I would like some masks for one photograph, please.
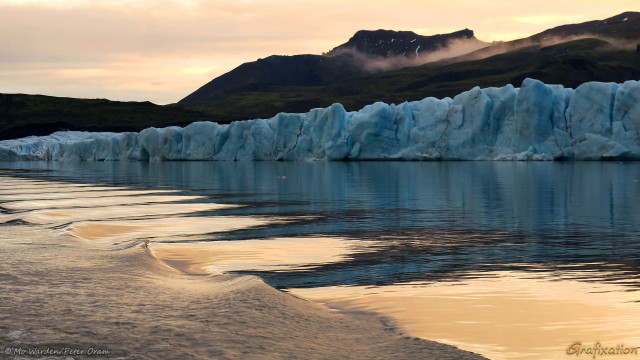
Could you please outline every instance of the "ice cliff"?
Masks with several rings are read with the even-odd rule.
[[[185,127],[149,128],[137,133],[110,133],[58,132],[48,136],[0,141],[0,160],[289,160],[375,160],[379,159],[418,160],[550,160],[563,159],[586,160],[640,159],[640,81],[628,81],[622,84],[591,82],[583,84],[575,90],[558,85],[549,85],[527,78],[518,89],[510,85],[500,88],[473,88],[454,97],[441,99],[431,98],[394,105],[375,103],[355,112],[346,112],[341,103],[322,109],[314,109],[304,114],[281,113],[270,119],[239,121],[224,125],[207,122],[193,123]]]

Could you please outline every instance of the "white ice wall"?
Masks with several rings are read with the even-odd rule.
[[[527,78],[519,89],[510,85],[500,88],[474,88],[452,98],[438,99],[432,98],[395,105],[375,103],[355,112],[348,112],[339,104],[301,114],[282,113],[268,120],[260,119],[240,121],[225,125],[207,122],[193,123],[186,127],[149,128],[137,133],[108,133],[58,132],[48,136],[0,141],[0,160],[153,160],[364,160],[387,159],[419,160],[536,160],[573,159],[577,160],[640,159],[640,81],[628,81],[623,84],[591,82],[583,84],[574,90],[557,85],[549,85]]]

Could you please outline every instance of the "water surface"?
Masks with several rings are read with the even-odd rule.
[[[640,320],[638,276],[640,249],[640,163],[600,162],[542,163],[522,162],[321,162],[299,163],[275,162],[55,163],[23,162],[0,164],[2,174],[17,177],[15,184],[8,182],[1,190],[4,221],[19,220],[65,230],[78,238],[119,249],[145,240],[155,256],[176,269],[195,274],[239,272],[259,275],[274,287],[338,307],[381,312],[396,318],[411,335],[448,343],[497,359],[565,359],[567,349],[573,342],[634,345],[640,334],[635,325]]]

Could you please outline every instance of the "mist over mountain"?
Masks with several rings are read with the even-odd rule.
[[[462,55],[487,46],[488,44],[477,39],[472,30],[467,29],[447,34],[441,34],[430,36],[421,36],[409,31],[392,31],[388,30],[366,31],[358,31],[348,42],[337,47],[330,51],[327,56],[344,58],[362,69],[362,73],[372,73],[422,65],[431,62]]]
[[[452,47],[465,47],[464,53],[486,46],[486,44],[476,39],[472,30],[465,29],[454,33],[429,36],[422,36],[409,31],[392,31],[388,30],[366,31],[359,31],[347,42],[322,55],[306,55],[283,56],[274,55],[241,65],[229,72],[214,79],[183,99],[177,104],[189,104],[212,100],[238,92],[267,90],[275,86],[319,86],[328,85],[357,75],[392,70],[404,67],[423,64],[436,58],[434,54]]]
[[[606,19],[555,27],[523,39],[506,42],[485,43],[475,38],[473,31],[468,29],[442,35],[422,36],[409,31],[359,31],[345,43],[322,55],[306,55],[287,57],[272,57],[243,65],[211,81],[179,102],[179,106],[208,113],[218,121],[231,121],[252,118],[268,118],[280,112],[303,112],[314,107],[325,107],[339,101],[349,110],[357,110],[367,104],[377,101],[399,103],[431,96],[440,98],[455,95],[476,86],[487,87],[511,84],[517,87],[527,77],[537,78],[548,83],[557,83],[569,87],[576,87],[586,81],[622,81],[640,78],[640,55],[636,50],[640,40],[640,12],[626,12]],[[300,61],[304,59],[309,67],[301,72],[305,74],[322,74],[311,78],[298,73]]]
[[[532,46],[539,46],[546,47],[577,40],[589,38],[602,40],[607,42],[610,50],[635,50],[640,40],[640,12],[626,12],[603,20],[595,20],[582,23],[563,25],[555,27],[522,39],[504,42],[500,41],[478,50],[470,52],[461,56],[448,59],[449,63],[481,59],[491,56]]]
[[[410,31],[401,31],[381,30],[371,31],[363,30],[359,31],[345,43],[335,48],[328,53],[329,56],[339,54],[345,50],[355,50],[363,54],[385,57],[403,56],[409,58],[413,58],[420,57],[420,53],[434,51],[448,46],[451,40],[467,39],[481,44],[485,44],[475,38],[473,31],[468,29],[459,31],[448,34],[441,34],[430,36],[422,36]]]

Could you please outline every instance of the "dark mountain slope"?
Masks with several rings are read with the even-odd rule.
[[[188,108],[209,113],[213,117],[224,121],[257,118],[267,118],[279,112],[305,112],[314,107],[325,107],[339,101],[349,110],[356,110],[375,101],[394,103],[423,99],[428,96],[439,97],[453,96],[476,86],[485,87],[510,85],[519,86],[524,78],[529,77],[574,88],[587,81],[608,81],[621,82],[631,79],[640,79],[640,54],[634,50],[619,50],[603,40],[587,38],[544,47],[539,45],[530,46],[478,60],[453,63],[430,63],[422,66],[375,74],[363,75],[322,87],[277,87],[269,91],[236,93],[226,98],[210,102],[189,105]]]
[[[576,24],[564,25],[552,28],[526,38],[505,42],[498,42],[486,47],[455,58],[445,59],[448,64],[463,61],[475,60],[533,45],[550,46],[564,42],[584,38],[598,38],[609,42],[619,47],[625,47],[629,49],[635,48],[635,44],[640,42],[640,12],[627,12],[602,20],[597,20]]]
[[[177,107],[161,106],[146,102],[120,102],[101,99],[81,99],[35,95],[11,94],[0,94],[0,140],[35,135],[46,135],[59,130],[110,131],[138,131],[151,126],[160,127],[172,125],[186,125],[195,121],[209,121],[213,120],[212,116],[199,112]]]
[[[619,39],[638,39],[640,36],[640,12],[624,12],[624,13],[602,20],[589,21],[583,23],[559,26],[529,37],[528,39],[539,41],[551,37],[562,37],[579,36],[585,34],[590,34],[595,36]]]
[[[428,96],[442,97],[452,96],[476,86],[485,87],[510,85],[519,86],[526,77],[536,78],[547,83],[554,83],[574,88],[587,81],[622,82],[631,79],[640,79],[640,54],[633,50],[619,50],[603,40],[586,38],[548,46],[530,46],[483,59],[449,64],[431,64],[389,73],[360,77],[349,82],[335,84],[331,87],[335,94],[346,95],[356,89],[361,89],[360,96],[370,99],[379,97],[392,102],[415,100]]]
[[[478,44],[476,48],[485,44],[475,39],[471,30],[465,30],[448,34],[429,36],[421,36],[409,31],[402,32],[382,30],[376,31],[359,31],[348,42],[337,47],[327,54],[318,55],[273,56],[243,64],[229,72],[214,79],[177,103],[183,105],[213,100],[236,93],[248,91],[265,91],[272,87],[287,86],[319,86],[326,85],[361,74],[374,72],[384,68],[367,65],[371,62],[378,62],[382,57],[397,56],[415,59],[420,54],[426,54],[444,47],[452,40],[464,40]],[[409,65],[399,62],[397,67]]]
[[[231,71],[211,81],[180,101],[179,104],[188,104],[216,99],[229,94],[246,91],[263,91],[275,86],[313,86],[326,85],[362,73],[361,68],[346,59],[339,57],[330,57],[315,55],[274,56],[243,64]]]

